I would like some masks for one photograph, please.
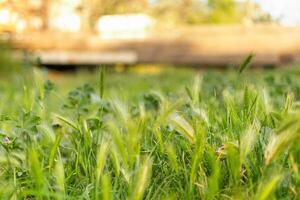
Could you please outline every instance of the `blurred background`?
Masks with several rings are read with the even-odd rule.
[[[150,73],[158,71],[157,66],[172,66],[176,67],[189,66],[202,69],[237,66],[250,53],[254,54],[253,66],[268,68],[280,67],[300,62],[300,16],[299,12],[300,4],[299,0],[157,0],[0,0],[0,38],[1,42],[0,63],[0,70],[6,73],[21,70],[25,67],[34,66],[60,71],[90,68],[101,65],[106,65],[117,70],[126,70],[131,66],[139,66],[144,73]]]

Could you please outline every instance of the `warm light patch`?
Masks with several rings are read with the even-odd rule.
[[[0,24],[9,24],[11,20],[11,15],[9,10],[7,9],[4,9],[0,10]]]
[[[109,15],[101,17],[97,23],[97,29],[100,33],[102,38],[105,39],[133,39],[131,38],[137,39],[141,39],[146,37],[149,31],[153,25],[154,24],[154,20],[149,16],[144,14],[130,14],[128,15]]]
[[[52,23],[53,24],[51,24],[53,28],[64,31],[75,32],[79,31],[81,26],[80,21],[80,17],[76,15],[72,14],[65,14],[63,15],[59,15],[53,18]]]

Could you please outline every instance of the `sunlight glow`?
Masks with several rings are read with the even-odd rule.
[[[74,14],[60,14],[62,15],[55,16],[51,21],[51,27],[54,27],[52,28],[57,29],[63,31],[72,32],[76,32],[80,30],[81,26],[81,21],[79,16]]]
[[[100,33],[102,38],[107,39],[126,39],[137,38],[141,39],[146,37],[149,29],[154,25],[154,20],[149,16],[145,14],[131,14],[127,15],[110,15],[104,16],[100,18],[97,24],[97,29]]]
[[[11,15],[9,10],[7,9],[3,9],[1,10],[0,11],[0,24],[6,24],[10,23],[11,19]]]

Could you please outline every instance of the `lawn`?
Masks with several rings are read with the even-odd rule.
[[[257,199],[261,200],[274,199],[300,199],[300,193],[300,70],[296,67],[272,70],[246,69],[242,66],[240,71],[236,69],[198,71],[194,69],[166,69],[154,74],[142,74],[132,70],[121,73],[100,70],[93,73],[81,73],[54,77],[45,75],[42,71],[36,70],[25,75],[15,75],[0,84],[0,199],[133,199]]]

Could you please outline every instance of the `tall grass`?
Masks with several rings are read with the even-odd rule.
[[[209,72],[196,76],[193,83],[173,93],[146,91],[135,101],[125,101],[119,96],[110,96],[105,80],[110,81],[110,75],[104,76],[104,71],[100,71],[97,84],[87,84],[73,89],[63,98],[53,83],[46,80],[44,84],[39,74],[35,75],[34,86],[25,85],[23,89],[16,90],[12,87],[6,87],[0,95],[1,101],[0,112],[0,164],[0,199],[145,199],[299,199],[300,185],[299,164],[300,142],[300,112],[299,108],[300,90],[300,78],[298,70],[274,72],[267,71],[251,72],[244,71],[251,60],[247,58],[238,72]]]

